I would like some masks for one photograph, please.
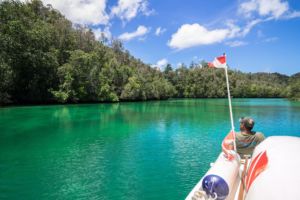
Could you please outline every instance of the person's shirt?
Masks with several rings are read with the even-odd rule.
[[[241,157],[242,159],[244,156],[245,155],[249,155],[251,156],[255,147],[265,139],[263,133],[259,132],[255,132],[247,133],[243,132],[239,132],[237,133],[236,134],[236,145],[237,151]]]

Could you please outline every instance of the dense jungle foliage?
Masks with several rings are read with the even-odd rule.
[[[226,97],[226,88],[224,72],[222,69],[212,69],[208,67],[206,62],[192,63],[188,67],[184,65],[175,69],[169,64],[161,71],[152,67],[133,57],[123,46],[120,40],[109,41],[103,36],[99,42],[91,30],[85,26],[74,25],[50,5],[45,6],[38,0],[26,3],[10,0],[0,1],[0,104],[54,103],[79,102],[108,102],[165,99],[172,97],[181,98],[209,98]],[[299,73],[290,77],[276,73],[243,73],[239,71],[229,70],[230,88],[234,97],[286,97],[300,99],[300,77]]]

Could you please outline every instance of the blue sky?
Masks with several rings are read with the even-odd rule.
[[[108,38],[118,38],[122,40],[126,49],[134,56],[153,66],[163,67],[169,62],[174,68],[183,63],[189,65],[192,61],[197,62],[203,60],[210,61],[224,52],[227,54],[227,62],[230,67],[245,72],[277,72],[290,75],[300,71],[300,64],[296,61],[300,53],[300,0],[294,0],[218,0],[142,0],[42,0],[45,4],[50,3],[74,23],[83,24],[93,29],[98,38],[102,31]]]

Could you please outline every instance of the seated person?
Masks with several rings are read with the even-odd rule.
[[[249,117],[244,117],[240,119],[240,132],[237,132],[236,135],[236,144],[237,154],[238,152],[242,159],[245,155],[249,155],[251,156],[255,147],[265,139],[265,136],[262,134],[264,133],[252,131],[254,124],[255,123],[253,119]]]

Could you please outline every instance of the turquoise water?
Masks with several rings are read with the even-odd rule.
[[[151,102],[106,104],[67,105],[0,108],[0,199],[101,199],[105,200],[132,199],[184,199],[189,192],[209,167],[209,163],[215,160],[220,151],[220,144],[230,127],[227,99],[211,99],[201,100],[191,99],[189,100],[175,100]],[[233,108],[236,128],[238,125],[238,118],[242,116],[252,116],[256,121],[255,129],[264,132],[265,136],[278,135],[287,135],[300,136],[300,103],[279,99],[233,99]]]

